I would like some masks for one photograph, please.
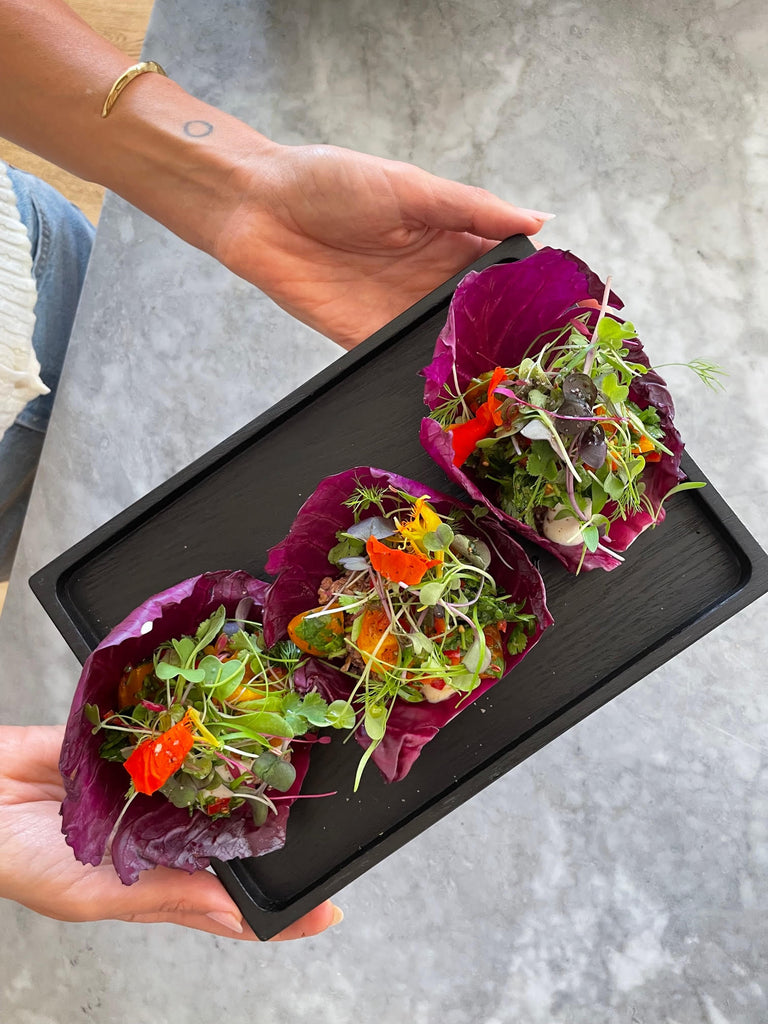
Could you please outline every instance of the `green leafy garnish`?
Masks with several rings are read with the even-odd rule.
[[[575,313],[570,323],[537,338],[517,367],[497,368],[471,380],[463,394],[452,394],[431,413],[437,423],[454,428],[454,450],[471,476],[488,485],[499,508],[555,544],[582,545],[581,562],[588,552],[603,551],[619,558],[610,548],[611,524],[645,511],[658,520],[664,500],[651,503],[646,492],[647,471],[663,457],[675,457],[665,442],[666,428],[659,410],[651,404],[641,408],[633,386],[650,372],[637,344],[634,324],[617,319],[607,311],[608,287],[594,328],[590,313]],[[718,382],[719,369],[706,361],[694,360],[687,364],[709,387]],[[492,380],[496,402],[491,411],[491,396],[485,397]],[[541,346],[534,358],[529,354],[536,344]],[[563,527],[566,518],[573,524]]]
[[[160,646],[140,670],[141,690],[130,694],[131,705],[103,713],[95,704],[86,705],[83,713],[88,722],[107,736],[100,749],[101,757],[118,762],[128,762],[133,752],[146,741],[161,748],[176,727],[191,730],[191,746],[178,767],[163,781],[151,781],[176,806],[218,817],[229,815],[247,802],[253,807],[254,821],[267,819],[263,816],[274,808],[268,790],[288,791],[297,776],[291,761],[291,741],[317,728],[342,723],[348,728],[349,716],[343,708],[330,709],[320,693],[299,694],[293,687],[293,674],[303,657],[297,646],[287,639],[266,651],[259,623],[228,622],[222,605],[197,630],[195,636],[176,639]],[[133,678],[134,666],[127,666],[124,681]],[[129,796],[135,793],[136,776],[132,775]]]

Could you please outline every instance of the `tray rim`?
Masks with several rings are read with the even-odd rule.
[[[686,450],[682,465],[688,476],[706,481],[707,486],[686,496],[704,505],[706,513],[726,536],[742,571],[734,589],[657,641],[610,676],[605,677],[492,756],[474,766],[465,775],[362,848],[290,901],[256,900],[246,887],[244,862],[212,861],[215,871],[260,939],[267,939],[368,870],[535,752],[768,591],[768,556],[709,481]],[[151,518],[158,505],[167,507],[218,464],[248,448],[324,390],[398,342],[402,334],[415,328],[449,300],[457,284],[468,272],[501,262],[520,260],[536,250],[525,236],[514,236],[496,246],[319,373],[56,557],[30,577],[29,583],[40,603],[79,660],[83,663],[97,641],[92,631],[66,602],[66,584],[81,563],[108,549],[128,527],[134,527]]]
[[[215,862],[216,873],[234,899],[249,902],[249,912],[244,915],[259,938],[269,938],[325,899],[332,896],[532,755],[690,646],[768,592],[768,556],[686,452],[683,468],[708,484],[704,489],[687,493],[689,500],[700,500],[727,538],[741,569],[740,577],[730,592],[723,595],[606,677],[602,677],[593,685],[514,740],[502,751],[477,764],[458,781],[448,783],[445,789],[339,865],[311,887],[285,904],[265,899],[258,903],[247,889],[245,878],[247,870],[243,861]]]

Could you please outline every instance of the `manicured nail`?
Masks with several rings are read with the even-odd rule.
[[[344,914],[342,910],[337,906],[333,904],[333,915],[330,924],[331,927],[336,925],[340,923],[344,918]]]
[[[242,920],[239,916],[232,912],[211,912],[206,915],[214,921],[238,934],[243,932]]]
[[[557,214],[544,212],[523,208],[518,208],[519,212],[526,214],[542,221],[548,221],[555,218]]]

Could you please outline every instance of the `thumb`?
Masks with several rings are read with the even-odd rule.
[[[241,921],[243,916],[214,873],[202,869],[189,875],[184,870],[162,867],[157,867],[142,873],[138,881],[129,886],[123,886],[115,876],[117,886],[112,893],[110,916],[127,921],[177,921],[180,916],[192,915],[203,916],[211,914],[230,916],[232,923]]]
[[[554,218],[554,214],[518,207],[501,199],[485,189],[444,179],[415,168],[408,168],[410,179],[401,193],[404,213],[429,227],[453,232],[468,233],[487,239],[500,240],[514,234],[536,234],[544,223]]]
[[[122,920],[147,923],[172,923],[219,935],[256,941],[256,936],[244,920],[241,912],[219,881],[210,871],[199,871],[189,875],[179,869],[157,868],[143,874],[133,886],[123,888],[122,907],[113,915]],[[312,936],[339,922],[344,916],[330,901],[326,901],[276,936],[274,942]]]

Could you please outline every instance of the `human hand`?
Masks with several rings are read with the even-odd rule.
[[[126,66],[127,57],[91,29],[61,0],[0,0],[0,128],[4,136],[89,180],[100,182],[194,245],[214,255],[237,274],[256,285],[292,314],[346,347],[352,347],[507,236],[517,233],[535,234],[549,215],[517,208],[483,190],[436,177],[414,166],[330,146],[280,146],[241,121],[191,96],[169,78],[155,74],[142,75],[125,90],[108,119],[101,116],[102,101]]]
[[[511,234],[535,234],[550,215],[517,208],[480,189],[439,178],[409,164],[381,159],[333,146],[278,146],[271,144],[250,163],[241,161],[227,182],[232,212],[221,220],[212,253],[233,271],[258,286],[287,311],[349,349]]]
[[[124,886],[108,861],[96,867],[79,863],[62,835],[59,809],[65,793],[57,765],[64,732],[64,726],[0,727],[0,897],[11,899],[41,914],[59,920],[80,922],[110,919],[147,923],[164,922],[178,924],[225,937],[257,940],[217,878],[205,870],[190,875],[181,870],[159,867],[147,872],[132,886]],[[275,937],[277,941],[315,935],[338,921],[340,913],[328,900]]]

